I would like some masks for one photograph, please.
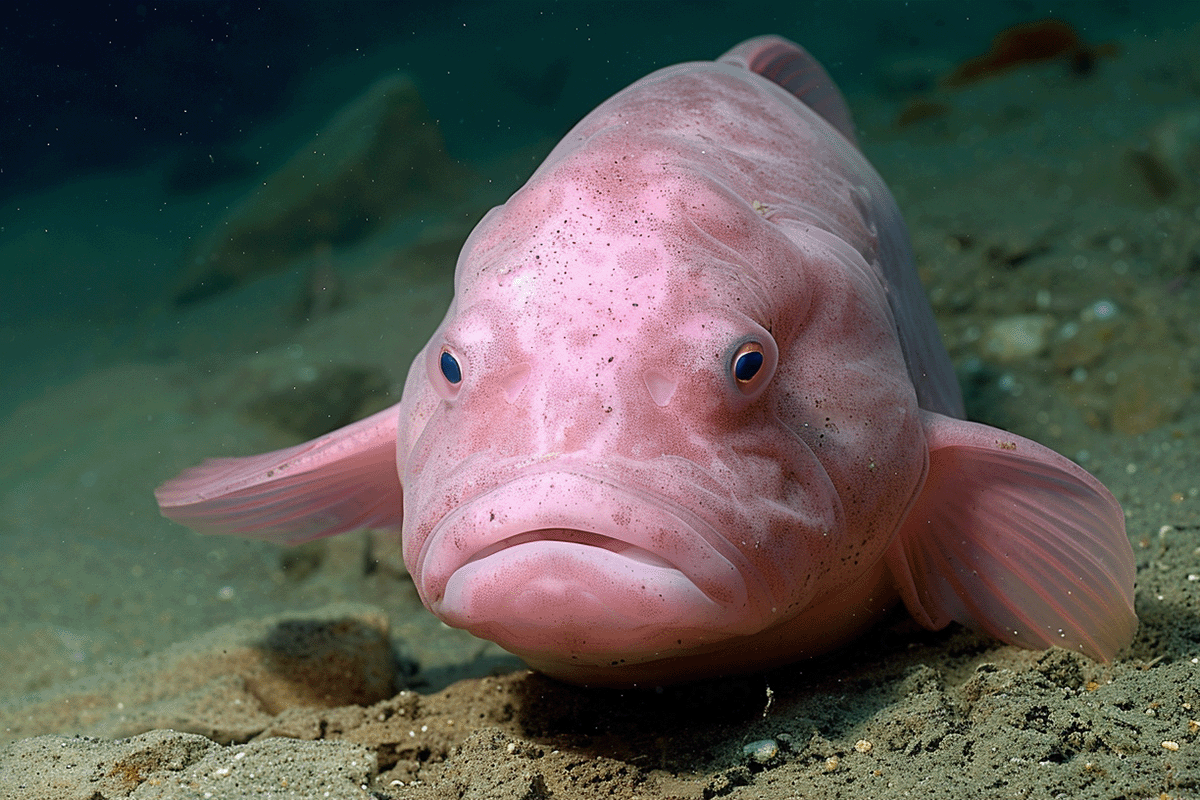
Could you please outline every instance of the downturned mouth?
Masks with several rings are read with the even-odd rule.
[[[772,596],[754,565],[708,521],[679,502],[636,484],[622,483],[582,465],[558,463],[518,474],[457,506],[433,525],[414,560],[413,578],[425,604],[447,624],[465,629],[521,654],[569,653],[601,663],[618,655],[623,659],[652,658],[665,648],[699,645],[718,637],[757,631],[773,612]]]
[[[584,465],[555,462],[522,472],[460,504],[434,524],[413,561],[413,578],[424,602],[438,613],[452,579],[458,597],[469,586],[477,609],[483,609],[484,586],[492,599],[559,577],[584,591],[616,592],[618,586],[632,586],[634,592],[651,591],[651,585],[660,585],[665,593],[677,593],[684,586],[689,596],[734,613],[770,613],[771,595],[755,565],[705,519],[677,501],[636,484],[619,482]]]
[[[503,539],[479,551],[469,558],[466,564],[477,562],[504,550],[525,544],[537,542],[563,542],[598,548],[649,566],[682,571],[679,567],[660,556],[636,545],[600,533],[570,528],[547,528],[523,532]]]

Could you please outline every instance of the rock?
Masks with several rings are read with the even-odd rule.
[[[742,755],[750,763],[757,766],[766,766],[775,763],[780,757],[780,748],[778,742],[773,739],[756,740],[746,744],[742,748]]]
[[[400,74],[379,80],[338,115],[282,167],[249,194],[185,257],[185,276],[174,296],[180,305],[202,299],[300,259],[320,255],[327,247],[345,246],[368,236],[406,210],[456,199],[464,170],[446,155],[440,133],[410,78]]]
[[[91,676],[7,700],[0,704],[0,729],[7,740],[62,730],[103,737],[132,736],[161,726],[194,733],[222,742],[245,741],[266,727],[274,715],[287,708],[327,708],[345,705],[369,705],[392,695],[397,670],[388,640],[388,620],[381,610],[356,604],[336,604],[307,612],[296,612],[226,625],[129,664],[115,672]]]
[[[142,800],[193,800],[216,797],[318,797],[336,800],[368,800],[373,796],[363,787],[377,770],[376,755],[360,745],[337,741],[299,742],[272,738],[234,747],[222,747],[200,736],[163,729],[115,742],[85,737],[41,736],[0,747],[0,775],[4,776],[3,796],[28,800],[93,800],[132,797]]]

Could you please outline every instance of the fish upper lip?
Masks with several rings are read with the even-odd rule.
[[[772,595],[757,568],[707,521],[672,498],[638,484],[616,482],[599,467],[559,457],[527,467],[466,500],[436,522],[424,542],[416,562],[416,582],[427,602],[438,602],[451,575],[464,566],[513,547],[537,541],[563,541],[596,547],[679,571],[716,602],[725,605],[773,605]],[[526,498],[540,493],[547,500],[533,512],[519,512],[510,516],[505,503],[490,507],[489,501],[504,491],[521,490]],[[572,504],[549,492],[553,480],[560,480],[570,488],[583,489],[599,496],[605,502]],[[612,520],[611,500],[635,504],[641,512],[622,525]],[[731,597],[720,577],[738,572],[745,589]],[[678,550],[670,553],[652,541],[656,532],[676,532],[670,541]]]

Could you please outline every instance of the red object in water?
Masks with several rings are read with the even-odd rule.
[[[949,87],[962,86],[1023,64],[1067,58],[1073,71],[1082,74],[1090,71],[1099,55],[1115,55],[1115,45],[1093,47],[1083,42],[1073,27],[1064,21],[1053,18],[1012,26],[996,35],[988,52],[959,65],[943,82]]]

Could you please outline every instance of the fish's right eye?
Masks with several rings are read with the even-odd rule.
[[[463,387],[466,368],[470,365],[448,342],[439,348],[429,347],[424,354],[427,379],[432,389],[445,400],[454,400]]]
[[[439,360],[439,366],[443,376],[450,385],[456,386],[462,382],[462,370],[457,360],[447,349],[443,348]]]

